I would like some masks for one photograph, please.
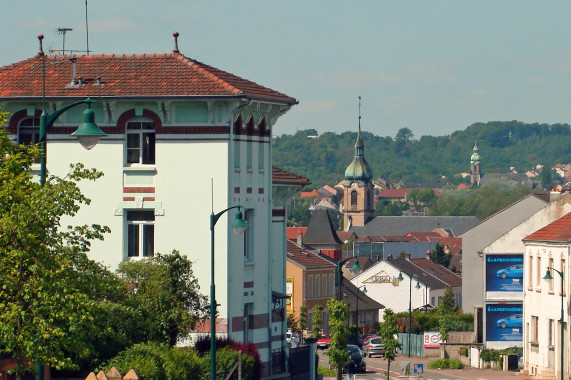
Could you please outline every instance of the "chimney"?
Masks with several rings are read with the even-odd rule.
[[[102,84],[101,77],[99,76],[97,77],[96,78],[96,84],[97,86],[101,86]]]
[[[429,260],[430,260],[431,256],[431,252],[428,248],[426,251],[426,259]]]
[[[409,260],[411,259],[411,254],[405,254],[406,259]]]
[[[72,80],[71,85],[77,85],[76,76],[76,62],[77,58],[75,57],[71,57],[70,60],[72,64]]]
[[[303,246],[303,236],[301,232],[298,232],[297,237],[297,245],[302,246]]]
[[[174,38],[175,46],[173,52],[174,53],[179,53],[178,45],[178,41],[179,33],[176,31],[172,34]]]
[[[78,78],[78,85],[80,85],[80,86],[84,84],[83,79],[83,77],[81,76],[79,77]]]

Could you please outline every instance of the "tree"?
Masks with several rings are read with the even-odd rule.
[[[324,309],[324,307],[320,305],[316,305],[313,309],[312,318],[312,329],[311,338],[318,339],[322,338],[321,337],[321,333],[323,321],[321,316],[322,312]]]
[[[553,178],[553,170],[549,167],[546,165],[544,165],[541,170],[540,174],[539,175],[539,179],[542,185],[545,190],[549,190],[552,189],[554,183]]]
[[[436,243],[435,247],[431,253],[430,257],[431,261],[432,261],[443,266],[448,267],[450,263],[451,258],[451,254],[449,253],[445,253],[443,247],[440,243]]]
[[[171,254],[165,255],[161,254],[138,261],[124,261],[119,265],[118,272],[130,286],[126,303],[132,308],[140,311],[139,318],[134,322],[138,327],[139,334],[138,341],[154,341],[160,343],[167,343],[171,346],[175,345],[178,339],[187,337],[198,321],[204,319],[208,314],[207,297],[201,294],[197,278],[193,275],[192,262],[174,249]]]
[[[398,332],[398,326],[396,322],[396,316],[390,308],[386,308],[384,312],[384,322],[381,323],[380,328],[380,334],[382,342],[384,346],[384,360],[387,360],[388,364],[387,375],[387,380],[389,379],[390,367],[391,361],[394,361],[397,355],[397,351],[400,346],[398,340],[394,337]]]
[[[0,282],[0,343],[0,352],[10,353],[17,362],[16,376],[19,380],[31,362],[42,362],[56,369],[75,368],[70,352],[76,352],[79,356],[88,355],[90,338],[81,327],[87,325],[92,318],[91,313],[98,306],[86,289],[80,268],[75,264],[78,260],[87,260],[86,253],[89,249],[91,240],[102,239],[108,228],[97,225],[62,228],[61,221],[64,216],[73,217],[82,205],[91,203],[80,191],[78,182],[84,180],[95,180],[103,174],[93,169],[87,170],[80,164],[70,165],[70,171],[65,178],[50,177],[42,188],[30,172],[32,163],[41,156],[38,145],[13,145],[3,129],[0,134]],[[4,124],[6,115],[0,113],[0,124]]]
[[[347,343],[348,330],[345,324],[349,313],[349,306],[343,301],[338,300],[331,298],[327,303],[327,309],[330,315],[329,322],[329,326],[331,335],[331,339],[329,349],[327,353],[329,360],[337,368],[337,379],[341,380],[341,376],[342,368],[346,365],[348,356]]]
[[[297,332],[300,330],[298,320],[295,315],[295,313],[291,313],[287,315],[287,328],[293,332]]]
[[[444,294],[442,298],[442,302],[439,306],[440,309],[443,314],[450,314],[455,312],[456,308],[455,297],[453,291],[453,289],[448,285],[447,284]]]
[[[308,325],[308,309],[306,305],[301,305],[300,308],[300,313],[298,321],[299,326],[301,333],[301,340],[303,343],[303,334],[305,330],[306,332]]]

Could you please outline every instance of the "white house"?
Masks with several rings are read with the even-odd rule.
[[[210,283],[210,214],[239,205],[249,226],[245,235],[237,236],[228,228],[238,210],[233,209],[223,215],[215,227],[215,281],[219,315],[227,321],[227,334],[233,339],[256,343],[268,375],[273,351],[282,348],[285,332],[284,313],[278,313],[280,295],[285,294],[285,204],[287,180],[276,187],[272,187],[272,136],[274,125],[297,101],[293,98],[182,55],[178,49],[175,32],[175,50],[166,54],[122,55],[44,56],[40,53],[31,58],[0,68],[0,107],[11,114],[6,128],[16,143],[36,142],[39,138],[38,119],[42,109],[42,58],[46,64],[45,96],[48,113],[90,96],[98,102],[93,105],[97,123],[107,135],[90,151],[86,151],[69,136],[81,121],[84,106],[75,107],[59,117],[47,138],[47,161],[49,174],[64,176],[70,163],[81,162],[104,172],[104,177],[96,182],[81,184],[82,190],[93,201],[72,220],[63,221],[75,225],[96,223],[109,226],[112,232],[103,241],[94,243],[89,256],[114,269],[122,260],[133,260],[159,252],[167,253],[176,248],[191,259],[203,293],[208,294]]]

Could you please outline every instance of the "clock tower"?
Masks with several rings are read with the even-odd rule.
[[[360,122],[361,117],[359,113],[359,123],[357,139],[355,144],[354,153],[354,157],[351,163],[347,168],[345,172],[344,195],[343,213],[344,215],[344,229],[347,230],[352,226],[364,226],[373,215],[374,201],[374,187],[371,182],[372,176],[372,171],[365,159],[364,154],[364,146],[362,140]]]

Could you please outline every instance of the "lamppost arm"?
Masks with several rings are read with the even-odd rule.
[[[210,229],[212,230],[215,228],[214,227],[221,216],[228,211],[232,209],[237,208],[239,209],[243,206],[233,206],[221,211],[216,214],[215,215],[213,211],[210,217]]]
[[[49,114],[45,115],[45,129],[44,133],[47,134],[47,133],[53,125],[56,119],[62,114],[68,110],[79,105],[84,104],[88,104],[88,106],[95,102],[89,97],[84,100],[68,105],[57,110]],[[44,108],[41,117],[45,114],[45,107]],[[41,138],[45,136],[40,136]]]

